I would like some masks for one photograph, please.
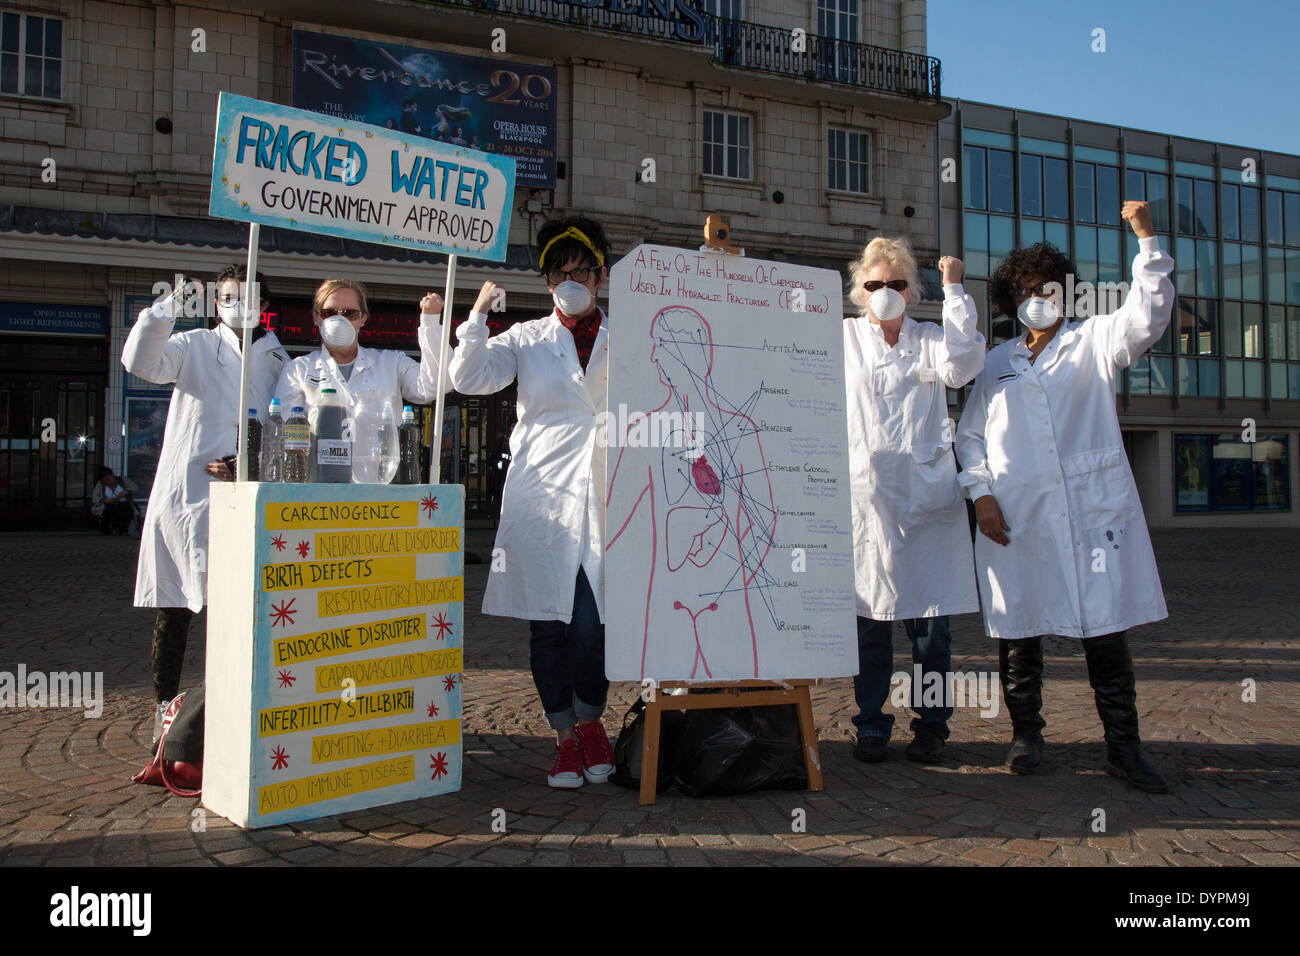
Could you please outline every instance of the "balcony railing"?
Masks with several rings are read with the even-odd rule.
[[[456,7],[503,14],[523,19],[577,27],[615,35],[657,38],[712,48],[714,61],[721,64],[821,82],[826,82],[938,101],[940,97],[940,60],[928,56],[811,34],[802,37],[802,47],[797,53],[795,34],[789,29],[696,13],[697,22],[688,17],[669,18],[613,11],[601,6],[584,6],[562,0],[426,0],[433,5]]]

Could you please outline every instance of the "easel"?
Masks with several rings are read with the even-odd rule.
[[[824,790],[816,732],[811,709],[810,686],[818,681],[805,679],[787,681],[747,680],[715,684],[684,681],[668,681],[657,685],[646,704],[641,765],[639,805],[651,805],[656,801],[661,721],[661,712],[792,704],[797,708],[802,756],[808,776],[808,791],[817,792]],[[689,693],[683,695],[671,695],[658,692],[670,688],[687,688]],[[689,690],[717,690],[718,693],[690,693]],[[742,688],[767,688],[763,690],[742,691]]]
[[[671,680],[655,685],[646,704],[642,752],[639,798],[640,806],[656,803],[661,720],[662,711],[680,711],[793,704],[797,709],[802,757],[808,777],[808,791],[819,792],[824,789],[816,731],[811,708],[810,686],[818,681],[807,679],[785,681],[752,679],[717,683]],[[719,215],[713,214],[707,217],[704,229],[705,243],[699,251],[744,257],[744,249],[733,244],[729,224]],[[684,688],[688,691],[683,695],[660,694],[658,690]],[[715,693],[693,693],[689,691],[706,689]]]

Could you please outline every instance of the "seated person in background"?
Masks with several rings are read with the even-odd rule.
[[[97,471],[97,480],[92,492],[91,501],[91,513],[98,521],[101,534],[110,535],[114,530],[118,533],[127,533],[132,518],[136,515],[136,507],[132,497],[133,488],[128,488],[124,479],[118,478],[110,467],[104,466]]]

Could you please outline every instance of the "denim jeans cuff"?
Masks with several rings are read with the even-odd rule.
[[[578,719],[574,707],[569,707],[561,711],[552,713],[548,711],[545,715],[548,722],[553,729],[558,731],[573,727],[576,723]]]
[[[607,706],[603,700],[599,705],[588,704],[574,695],[573,707],[567,712],[576,715],[575,719],[590,721],[600,721]]]

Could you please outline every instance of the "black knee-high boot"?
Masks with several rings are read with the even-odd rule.
[[[1042,637],[1033,637],[1015,640],[999,640],[999,673],[1004,699],[1013,724],[1013,742],[1005,761],[1014,773],[1031,775],[1039,768],[1043,740],[1041,732],[1046,723],[1041,716],[1041,696],[1043,665]]]
[[[1136,706],[1136,681],[1125,632],[1083,639],[1090,684],[1094,691],[1097,709],[1103,724],[1108,755],[1107,772],[1127,780],[1132,785],[1148,792],[1168,792],[1168,786],[1160,774],[1145,761],[1140,750],[1139,724]]]

